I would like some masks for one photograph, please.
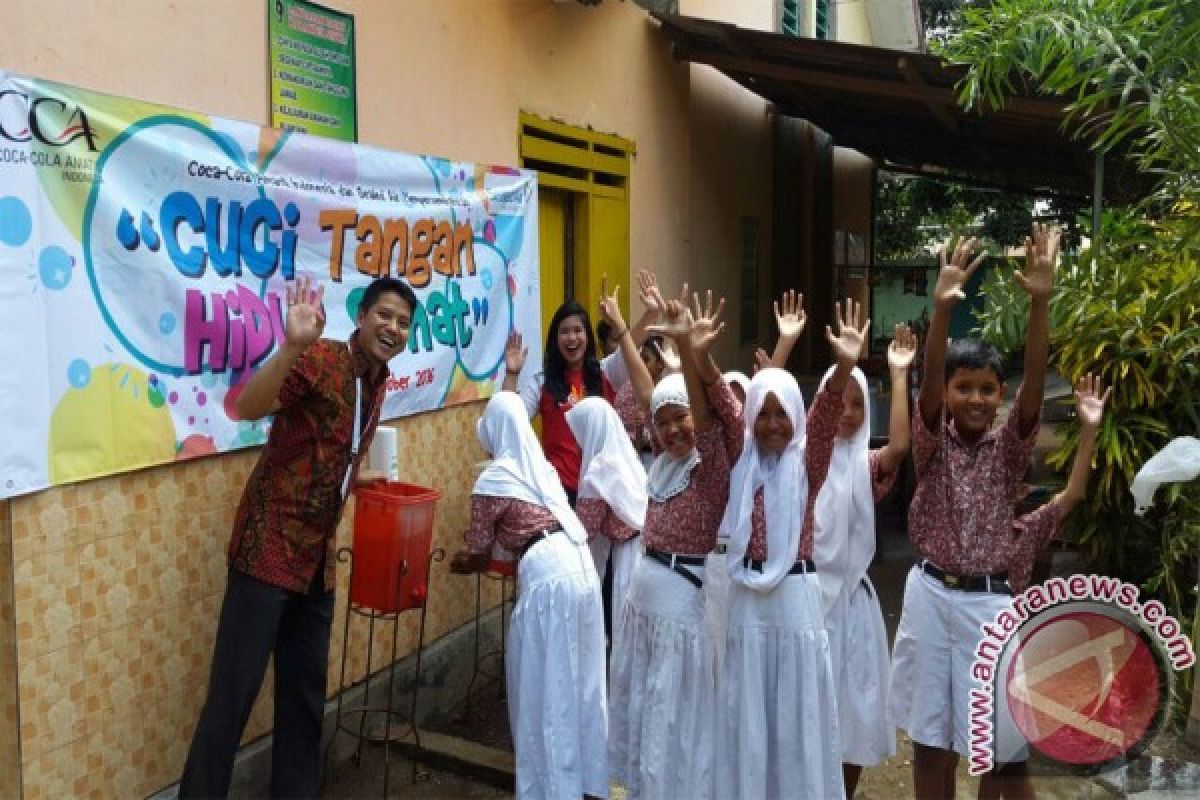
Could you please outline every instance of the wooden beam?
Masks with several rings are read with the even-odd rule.
[[[922,90],[925,94],[925,104],[930,111],[941,124],[953,133],[958,133],[960,127],[958,118],[947,110],[946,106],[928,99],[930,88],[921,75],[919,70],[910,58],[902,57],[898,59],[898,67],[908,83]]]
[[[903,98],[924,103],[935,102],[958,108],[953,89],[930,86],[923,88],[898,81],[890,81],[774,63],[765,63],[760,60],[699,50],[684,43],[676,42],[675,58],[709,65],[733,77],[732,72],[859,94],[879,95]],[[1052,102],[1025,98],[1010,98],[1001,112],[1057,120],[1063,118],[1062,109]]]

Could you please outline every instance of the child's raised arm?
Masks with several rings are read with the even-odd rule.
[[[871,320],[862,321],[862,305],[851,299],[846,299],[843,312],[843,305],[835,302],[835,323],[837,327],[836,335],[830,326],[826,325],[826,337],[831,345],[836,362],[836,366],[826,385],[829,390],[835,393],[842,392],[864,348]]]
[[[803,295],[789,289],[782,294],[782,313],[779,300],[774,303],[774,310],[779,336],[770,359],[770,366],[786,369],[788,359],[805,326],[806,316],[802,306]]]
[[[705,388],[721,380],[721,372],[711,353],[711,348],[724,327],[724,323],[718,321],[726,300],[721,297],[714,311],[712,292],[708,290],[705,308],[701,308],[698,295],[693,295],[693,313],[685,312],[685,317],[689,325],[688,334],[677,339],[691,406],[694,425],[697,431],[707,430],[712,425],[713,411]]]
[[[1023,438],[1029,435],[1037,421],[1043,397],[1049,345],[1049,303],[1061,234],[1057,228],[1035,223],[1031,237],[1025,238],[1026,269],[1015,273],[1015,278],[1030,297],[1030,313],[1025,345],[1024,372],[1017,406],[1019,435]]]
[[[894,330],[894,337],[888,349],[888,360],[892,393],[889,422],[888,442],[880,454],[880,466],[883,473],[891,473],[898,469],[909,448],[911,439],[911,421],[909,411],[909,372],[917,351],[917,338],[908,325],[898,324]]]
[[[1112,388],[1103,389],[1101,380],[1090,372],[1078,382],[1075,392],[1078,417],[1080,421],[1080,436],[1078,446],[1066,486],[1054,498],[1060,509],[1060,519],[1066,516],[1085,496],[1094,448],[1105,405]]]
[[[970,261],[977,242],[975,237],[957,244],[948,263],[944,247],[939,253],[940,267],[933,299],[934,307],[926,338],[923,373],[918,402],[923,421],[929,430],[936,430],[941,412],[945,380],[945,359],[951,314],[955,304],[965,297],[963,287],[985,257],[984,253]]]
[[[610,296],[607,292],[607,277],[603,276],[601,289],[600,312],[616,333],[618,348],[625,363],[638,405],[644,409],[648,409],[654,386],[652,377],[641,357],[633,336],[622,316],[618,302],[619,287],[615,288]]]
[[[635,347],[640,348],[645,342],[649,334],[649,330],[652,325],[660,320],[665,309],[665,304],[659,292],[656,275],[648,270],[642,269],[638,274],[639,295],[645,308],[644,312],[630,330],[631,336]]]

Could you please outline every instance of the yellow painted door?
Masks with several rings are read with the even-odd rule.
[[[629,303],[632,281],[630,265],[629,214],[626,200],[590,194],[581,205],[586,208],[584,221],[578,227],[579,233],[574,283],[576,299],[588,309],[595,321],[598,314],[602,280],[606,277],[609,291],[619,286],[619,304],[627,323],[631,324]]]
[[[594,325],[598,320],[601,281],[607,275],[609,289],[619,286],[621,311],[628,317],[631,282],[628,209],[625,201],[563,190],[539,189],[539,220],[540,276],[543,344],[554,311],[568,299],[574,299],[586,308]]]
[[[538,207],[541,310],[541,334],[543,342],[554,312],[563,301],[566,288],[566,233],[568,193],[561,190],[539,188],[539,200]]]

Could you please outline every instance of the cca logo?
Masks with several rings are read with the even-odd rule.
[[[21,143],[35,139],[46,146],[63,147],[83,137],[90,152],[98,152],[95,133],[83,109],[78,106],[71,107],[55,97],[39,96],[31,102],[27,94],[14,89],[0,90],[0,137],[9,141]]]

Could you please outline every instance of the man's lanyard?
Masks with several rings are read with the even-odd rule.
[[[350,459],[344,478],[341,493],[343,502],[347,497],[354,467],[359,451],[361,440],[361,383],[361,377],[356,376],[355,383],[355,400]],[[353,363],[353,350],[347,341],[347,346],[350,351]]]

